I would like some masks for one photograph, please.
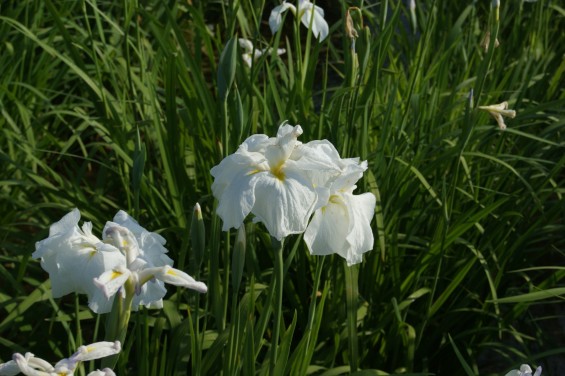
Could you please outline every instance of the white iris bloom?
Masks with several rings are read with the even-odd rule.
[[[162,308],[162,299],[166,293],[165,282],[191,288],[201,292],[206,292],[206,284],[195,281],[185,273],[172,268],[173,260],[166,255],[165,239],[158,234],[147,231],[124,211],[119,211],[112,222],[107,222],[101,240],[92,234],[92,225],[88,221],[79,229],[80,212],[76,208],[50,227],[49,237],[36,243],[36,250],[31,257],[41,258],[41,265],[50,275],[54,297],[59,297],[72,292],[87,294],[90,308],[96,313],[107,313],[111,310],[115,293],[129,280],[135,288],[135,295],[132,301],[132,308],[136,310],[140,304],[152,308]],[[175,275],[176,279],[171,279],[171,273]]]
[[[132,302],[132,308],[136,310],[140,304],[152,308],[162,308],[162,299],[166,293],[165,282],[195,290],[202,293],[207,292],[207,287],[204,283],[196,281],[187,274],[179,270],[172,268],[173,260],[166,255],[168,251],[164,246],[166,241],[162,236],[148,231],[141,226],[124,211],[119,211],[114,218],[114,222],[107,222],[103,232],[105,241],[113,245],[126,256],[126,263],[107,270],[94,280],[94,284],[103,291],[105,297],[109,300],[129,281],[134,286],[136,294]]]
[[[536,370],[534,374],[530,366],[526,364],[522,364],[519,370],[513,370],[507,373],[505,376],[540,376],[542,371],[542,367],[540,365]]]
[[[0,365],[0,376],[13,376],[21,373],[28,376],[72,376],[80,362],[98,359],[117,354],[121,351],[121,345],[119,341],[113,342],[109,342],[103,341],[80,347],[70,358],[63,359],[53,366],[48,362],[40,358],[35,357],[34,354],[28,352],[24,355],[17,353],[13,355],[13,360]],[[106,368],[101,371],[99,370],[89,373],[88,376],[116,376],[110,368]]]
[[[321,42],[329,35],[329,27],[324,18],[324,12],[322,8],[313,4],[308,0],[298,0],[298,7],[285,1],[280,5],[275,7],[271,12],[269,19],[269,25],[272,32],[274,34],[280,29],[282,22],[282,14],[290,9],[293,14],[297,17],[299,17],[303,25],[311,29],[313,35]]]
[[[329,198],[323,206],[316,210],[310,223],[304,234],[304,239],[311,254],[318,255],[326,255],[337,253],[346,260],[349,266],[362,262],[362,253],[372,250],[374,239],[370,223],[374,214],[376,203],[376,197],[371,193],[366,193],[359,195],[352,195],[356,188],[355,184],[362,176],[367,167],[367,161],[359,163],[358,158],[350,159],[340,159],[333,145],[326,141],[317,141],[310,146],[317,149],[323,148],[328,150],[327,153],[334,155],[334,159],[341,168],[341,173],[324,184],[329,186]],[[320,183],[320,177],[316,177]]]
[[[263,223],[271,235],[279,240],[291,234],[301,233],[305,230],[310,216],[316,208],[320,197],[326,196],[324,187],[314,187],[309,175],[313,171],[320,173],[335,173],[335,165],[329,156],[319,152],[314,152],[297,140],[303,131],[299,125],[295,126],[287,125],[280,126],[276,138],[269,138],[265,135],[254,135],[245,140],[235,153],[227,157],[218,165],[212,168],[211,173],[214,178],[212,189],[214,196],[220,201],[216,212],[223,219],[223,230],[226,231],[231,228],[239,228],[249,213],[255,214],[254,221]]]
[[[250,68],[252,67],[253,63],[265,54],[270,54],[272,50],[271,48],[261,49],[255,48],[253,44],[250,40],[243,38],[239,38],[239,44],[242,51],[242,58],[246,65]],[[277,49],[277,55],[279,56],[285,53],[287,51],[284,49]]]
[[[81,229],[78,225],[80,218],[80,213],[78,209],[74,209],[59,221],[50,227],[49,237],[36,243],[36,250],[31,256],[36,259],[41,257],[41,265],[49,274],[51,281],[53,297],[57,298],[73,292],[88,295],[89,305],[94,312],[107,312],[111,309],[111,305],[92,281],[102,273],[119,265],[125,264],[125,256],[113,246],[105,243],[92,234],[92,226],[91,222],[85,222]]]
[[[508,102],[505,101],[499,104],[484,106],[478,106],[479,109],[484,110],[490,113],[492,117],[494,117],[497,122],[500,129],[504,131],[507,127],[504,121],[503,117],[515,118],[516,114],[516,110],[508,110]]]

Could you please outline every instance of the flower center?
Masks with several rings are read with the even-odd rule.
[[[270,171],[275,177],[281,181],[284,181],[285,177],[284,170],[283,172],[283,167],[284,163],[281,163],[277,165],[272,167]]]

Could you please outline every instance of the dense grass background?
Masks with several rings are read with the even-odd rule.
[[[103,338],[103,320],[89,312],[83,295],[52,299],[47,274],[31,256],[35,242],[47,236],[49,225],[77,206],[98,233],[120,208],[129,211],[145,228],[163,234],[176,265],[209,284],[209,294],[202,296],[172,287],[163,310],[143,310],[132,316],[131,331],[115,372],[122,375],[265,374],[268,369],[272,319],[270,283],[273,265],[269,236],[261,225],[248,224],[244,272],[240,289],[233,289],[231,265],[243,256],[232,257],[235,233],[221,233],[221,222],[215,215],[209,170],[252,133],[274,134],[282,120],[303,126],[302,142],[324,138],[333,142],[344,157],[358,156],[369,161],[369,169],[358,188],[378,196],[374,223],[375,247],[360,266],[347,271],[340,257],[311,257],[298,236],[286,241],[282,339],[279,374],[315,373],[329,375],[348,373],[350,364],[358,363],[364,374],[397,373],[452,375],[500,375],[524,362],[544,365],[544,375],[562,375],[565,352],[564,316],[565,186],[565,9],[556,1],[502,1],[498,24],[490,1],[460,2],[440,0],[417,3],[414,15],[401,1],[320,1],[330,25],[330,37],[320,44],[288,13],[283,31],[272,37],[267,24],[269,12],[279,2],[259,0],[225,1],[29,1],[0,3],[0,361],[8,361],[12,353],[28,351],[51,361],[70,355],[78,345]],[[286,55],[261,57],[250,70],[242,63],[237,49],[219,56],[230,39],[248,37],[259,47],[286,47]],[[206,230],[204,255],[200,269],[194,261],[199,242],[191,230],[194,203],[201,203]],[[358,66],[344,31],[345,12],[350,5],[362,8],[364,30],[356,14]],[[518,113],[501,132],[490,115],[475,108],[504,101]],[[358,276],[358,293],[355,297],[356,333],[347,330],[346,279]],[[498,32],[500,47],[485,52],[480,45],[485,31]]]

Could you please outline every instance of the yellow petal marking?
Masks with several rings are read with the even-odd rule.
[[[113,280],[121,276],[123,273],[116,271],[112,271],[112,276],[111,274],[110,280]]]
[[[271,172],[275,177],[281,181],[284,181],[285,177],[285,176],[284,172],[282,168],[284,164],[284,162],[283,162],[271,168]]]

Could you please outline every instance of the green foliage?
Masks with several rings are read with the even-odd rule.
[[[175,264],[207,283],[210,292],[203,296],[170,286],[163,310],[144,310],[132,315],[128,336],[116,368],[117,375],[267,374],[273,348],[273,301],[277,295],[270,239],[262,225],[246,224],[244,252],[236,241],[236,232],[222,233],[211,190],[210,169],[252,133],[274,134],[282,121],[303,126],[302,142],[326,138],[336,145],[342,156],[368,159],[369,169],[358,189],[376,194],[377,209],[373,223],[375,246],[356,270],[344,269],[341,257],[311,257],[299,236],[287,238],[284,250],[282,309],[276,373],[339,375],[355,370],[357,375],[413,374],[498,375],[524,362],[549,365],[565,352],[565,343],[548,333],[562,330],[563,270],[565,193],[565,60],[565,12],[555,1],[503,2],[497,20],[489,2],[418,1],[414,15],[402,2],[316,2],[326,10],[331,35],[321,44],[288,11],[282,30],[272,37],[266,21],[275,2],[261,0],[225,1],[68,1],[63,8],[51,0],[1,3],[0,8],[0,162],[0,234],[0,362],[9,360],[12,353],[29,351],[51,361],[66,357],[81,344],[103,339],[103,322],[89,311],[83,296],[51,299],[48,276],[31,256],[35,242],[47,237],[49,225],[77,206],[98,233],[119,208],[130,212],[145,228],[162,233]],[[490,115],[475,108],[504,101],[518,113],[501,132]],[[238,37],[250,38],[258,49],[273,47],[248,69],[240,57]],[[354,48],[344,31],[347,7],[358,6],[363,14]],[[485,52],[480,44],[486,30],[499,37],[500,47],[491,42]],[[197,201],[202,207],[202,219],[192,214]],[[277,57],[276,48],[286,48],[286,54]]]

